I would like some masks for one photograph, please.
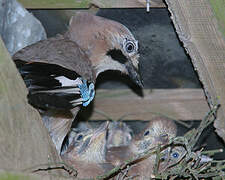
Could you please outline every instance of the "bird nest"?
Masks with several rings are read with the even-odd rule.
[[[214,121],[216,117],[216,113],[220,105],[215,105],[212,109],[204,118],[196,130],[195,128],[189,131],[183,136],[178,136],[173,138],[166,144],[157,146],[135,156],[129,159],[128,159],[105,174],[96,177],[93,179],[116,179],[120,180],[129,179],[139,179],[138,174],[129,175],[129,171],[134,167],[139,165],[138,163],[148,158],[153,155],[155,155],[155,160],[152,174],[150,179],[171,179],[169,180],[178,179],[221,179],[221,177],[225,177],[225,160],[214,160],[214,155],[223,151],[222,149],[218,149],[206,151],[202,148],[196,150],[196,144],[203,131]],[[57,164],[51,164],[39,166],[39,168],[35,167],[34,172],[58,170],[59,169],[66,171],[69,175],[76,178],[79,173],[77,170],[71,167],[64,163],[59,163]],[[159,168],[161,163],[164,163],[163,168]],[[167,156],[165,159],[165,150],[167,152]]]
[[[224,171],[225,169],[225,160],[218,161],[213,159],[213,155],[223,151],[222,149],[207,151],[205,151],[202,149],[195,151],[194,152],[194,148],[198,140],[204,129],[208,127],[215,119],[217,110],[219,107],[217,104],[206,116],[201,122],[197,129],[193,129],[188,132],[183,136],[178,136],[170,140],[168,144],[161,146],[156,147],[136,156],[132,159],[128,160],[105,175],[97,177],[95,179],[109,179],[115,176],[119,179],[130,179],[138,177],[138,175],[135,177],[127,177],[127,174],[132,166],[137,165],[137,163],[153,154],[156,154],[156,157],[154,167],[154,172],[150,178],[155,179],[201,179],[210,178],[215,179],[225,177]],[[168,165],[167,165],[161,170],[158,168],[162,158],[163,151],[169,147],[172,149],[178,149],[178,151],[171,150],[169,154],[169,158],[166,160]]]

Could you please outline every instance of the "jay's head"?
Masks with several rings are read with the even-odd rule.
[[[108,122],[104,123],[97,129],[93,129],[81,130],[80,132],[76,132],[74,136],[73,134],[73,139],[67,150],[63,155],[63,158],[73,162],[74,161],[82,161],[86,163],[92,162],[99,163],[104,162],[105,157],[106,145],[106,138],[108,127]]]
[[[138,42],[131,33],[128,28],[121,24],[112,20],[105,19],[105,18],[93,15],[89,13],[78,13],[73,17],[71,18],[68,31],[65,35],[70,39],[77,42],[78,45],[85,51],[89,58],[96,72],[96,75],[107,70],[117,70],[123,73],[128,75],[135,83],[142,87],[142,81],[140,77],[139,70],[139,61],[138,46]]]

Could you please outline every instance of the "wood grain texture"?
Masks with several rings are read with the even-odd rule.
[[[225,140],[225,41],[220,30],[214,13],[209,1],[201,0],[188,0],[190,1],[182,0],[165,0],[171,13],[171,19],[172,19],[179,37],[183,44],[187,52],[190,56],[192,60],[194,66],[204,87],[205,92],[209,105],[212,106],[217,103],[222,104],[217,115],[217,118],[214,124],[216,128],[217,133]],[[216,3],[219,1],[214,1],[211,3]],[[222,7],[217,13],[221,11]],[[221,12],[222,15],[225,12]]]
[[[48,180],[52,179],[50,180],[59,179],[55,176],[48,175],[44,176],[39,174],[22,172],[11,171],[7,171],[0,169],[0,180]],[[76,178],[68,177],[60,177],[60,180],[73,180]]]
[[[142,98],[130,90],[128,88],[123,90],[97,90],[96,97],[94,103],[94,109],[93,113],[90,118],[92,120],[106,120],[106,118],[103,114],[115,120],[121,118],[125,120],[148,120],[155,116],[159,113],[174,119],[187,120],[195,120],[202,119],[206,114],[209,110],[203,91],[204,90],[198,89],[163,89],[145,90],[143,91],[144,95]]]
[[[0,169],[4,170],[8,170],[19,171],[36,166],[38,166],[41,164],[59,162],[61,161],[53,145],[45,127],[44,127],[40,116],[38,112],[27,103],[27,90],[22,80],[0,37],[0,111],[1,109],[0,118]],[[51,179],[50,177],[47,179]]]
[[[146,7],[146,0],[106,0],[108,1],[102,0],[63,0],[65,1],[59,0],[41,0],[37,1],[33,0],[18,0],[25,8],[30,9],[62,9],[81,8],[89,8],[93,6],[95,7],[102,8],[142,8]],[[165,7],[164,1],[160,0],[150,0],[151,7]]]

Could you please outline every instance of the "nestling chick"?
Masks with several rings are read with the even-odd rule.
[[[184,159],[187,161],[186,157],[192,157],[188,155],[187,156],[188,152],[187,149],[182,145],[177,144],[173,144],[168,148],[161,152],[165,155],[162,158],[162,165],[160,171],[162,172],[167,169],[172,168],[178,164],[178,163]],[[194,166],[199,165],[203,165],[205,162],[205,165],[213,160],[211,157],[201,154],[201,152],[199,151],[195,152],[191,152],[192,154],[193,159],[189,162]]]
[[[171,138],[175,137],[177,132],[176,126],[174,122],[164,117],[157,117],[155,118],[149,122],[145,129],[143,133],[138,134],[132,144],[133,145],[133,152],[140,153],[145,151],[160,144],[166,144],[169,140]]]
[[[126,123],[119,121],[114,121],[109,124],[107,140],[107,147],[108,149],[112,147],[117,147],[126,146],[130,144],[132,139],[133,132],[132,129],[130,129]]]
[[[26,47],[16,53],[13,58],[29,90],[28,98],[31,105],[39,109],[47,127],[59,153],[60,153],[62,144],[65,137],[69,131],[72,123],[78,112],[81,106],[87,106],[93,99],[95,95],[95,82],[98,75],[107,70],[116,70],[128,75],[137,85],[142,86],[142,82],[138,71],[139,67],[138,41],[134,37],[130,31],[123,25],[117,22],[93,15],[89,13],[80,13],[71,18],[68,30],[64,35],[59,35],[55,37],[47,39]]]
[[[163,117],[159,117],[150,121],[147,126],[145,130],[134,138],[129,146],[116,148],[111,148],[107,150],[107,161],[111,163],[115,166],[119,165],[124,162],[124,161],[136,156],[136,155],[144,152],[160,144],[165,144],[170,140],[168,139],[172,138],[176,136],[176,126],[174,122]],[[153,169],[155,161],[156,155],[154,154],[149,157],[138,162],[135,166],[130,168],[128,175],[133,176],[133,175],[138,176],[137,179],[145,179],[150,177],[153,173]]]
[[[183,146],[179,145],[175,146],[172,146],[164,150],[163,153],[164,154],[163,159],[164,160],[163,165],[164,168],[169,166],[174,165],[180,161],[184,156],[187,152],[185,148]]]
[[[92,132],[95,130],[87,123],[89,122],[86,122],[80,121],[76,123],[75,127],[71,128],[71,129],[64,141],[61,152],[61,155],[65,153],[67,150],[69,146],[71,146],[72,143],[76,137],[80,134],[87,134]]]
[[[109,164],[107,164],[105,160],[106,146],[106,138],[108,125],[108,121],[107,123],[103,123],[98,129],[90,129],[86,131],[81,131],[80,133],[76,132],[72,142],[62,156],[61,156],[64,161],[69,165],[75,168],[78,172],[78,178],[93,178],[99,175],[102,175],[107,171],[113,168],[114,167]]]

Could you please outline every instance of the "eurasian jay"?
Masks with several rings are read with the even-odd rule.
[[[139,73],[139,65],[138,42],[131,33],[128,28],[118,22],[93,15],[89,13],[84,13],[80,12],[71,18],[68,30],[65,34],[61,35],[41,41],[26,47],[16,53],[13,58],[29,90],[28,99],[31,104],[38,109],[42,116],[43,120],[58,151],[60,153],[63,141],[70,129],[71,125],[81,106],[87,106],[93,99],[95,95],[95,81],[99,74],[107,70],[116,70],[128,75],[137,85],[142,86],[142,82]]]
[[[127,160],[131,158],[133,158],[137,155],[157,146],[158,145],[162,145],[168,143],[170,138],[172,138],[176,136],[176,126],[174,122],[166,118],[162,117],[158,117],[153,120],[150,121],[147,126],[146,129],[135,137],[134,138],[129,146],[118,147],[114,147],[107,149],[106,159],[108,163],[109,161],[112,165],[116,166],[121,164]],[[149,179],[152,175],[156,157],[156,155],[154,154],[149,156],[149,157],[145,159],[141,159],[134,167],[131,167],[128,173],[128,176],[137,176],[137,179]]]

